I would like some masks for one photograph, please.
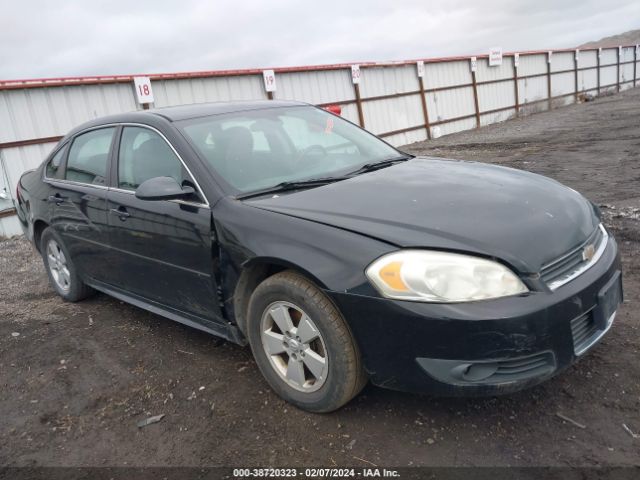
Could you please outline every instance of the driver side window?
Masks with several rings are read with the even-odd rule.
[[[128,190],[134,190],[144,181],[157,177],[172,177],[181,185],[195,186],[193,181],[179,159],[164,139],[154,131],[142,127],[126,126],[123,130],[120,145],[118,159],[118,188]]]

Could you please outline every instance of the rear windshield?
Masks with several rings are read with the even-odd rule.
[[[352,171],[365,164],[397,157],[401,153],[371,134],[337,116],[311,106],[290,107],[255,110],[217,115],[180,122],[179,126],[215,172],[237,191],[246,192],[271,187],[283,182],[332,177]]]

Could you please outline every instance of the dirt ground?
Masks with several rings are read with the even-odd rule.
[[[85,466],[208,465],[243,466],[406,466],[415,465],[516,466],[549,465],[578,466],[640,464],[640,439],[634,439],[622,425],[640,434],[639,302],[640,298],[640,89],[407,147],[413,153],[496,163],[548,175],[582,192],[601,207],[620,244],[624,262],[625,302],[609,335],[577,365],[537,388],[509,396],[483,399],[440,399],[394,392],[368,386],[355,400],[337,413],[311,416],[286,404],[270,391],[254,364],[250,352],[103,295],[74,305],[61,301],[48,286],[40,258],[22,238],[0,242],[0,466],[81,465]],[[139,429],[136,425],[142,418],[165,413],[161,422]],[[558,412],[585,426],[581,428],[556,416]]]

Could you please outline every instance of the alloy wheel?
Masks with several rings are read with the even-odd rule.
[[[47,245],[47,261],[51,275],[58,288],[65,293],[69,292],[70,288],[70,274],[66,258],[59,244],[55,240],[51,239]]]
[[[261,339],[262,345],[271,365],[283,381],[296,390],[307,393],[318,390],[326,382],[328,371],[328,355],[322,335],[313,320],[299,307],[289,302],[280,301],[270,304],[264,311],[261,321]]]

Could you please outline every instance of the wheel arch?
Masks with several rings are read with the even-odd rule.
[[[36,219],[33,224],[33,242],[37,250],[40,252],[42,232],[50,225],[42,219]]]
[[[249,300],[253,292],[260,283],[266,279],[280,272],[287,270],[295,271],[309,280],[322,290],[328,288],[317,277],[298,265],[280,258],[266,257],[255,257],[245,262],[242,266],[241,272],[234,290],[233,299],[233,308],[236,325],[241,330],[243,334],[246,334],[246,322]]]

